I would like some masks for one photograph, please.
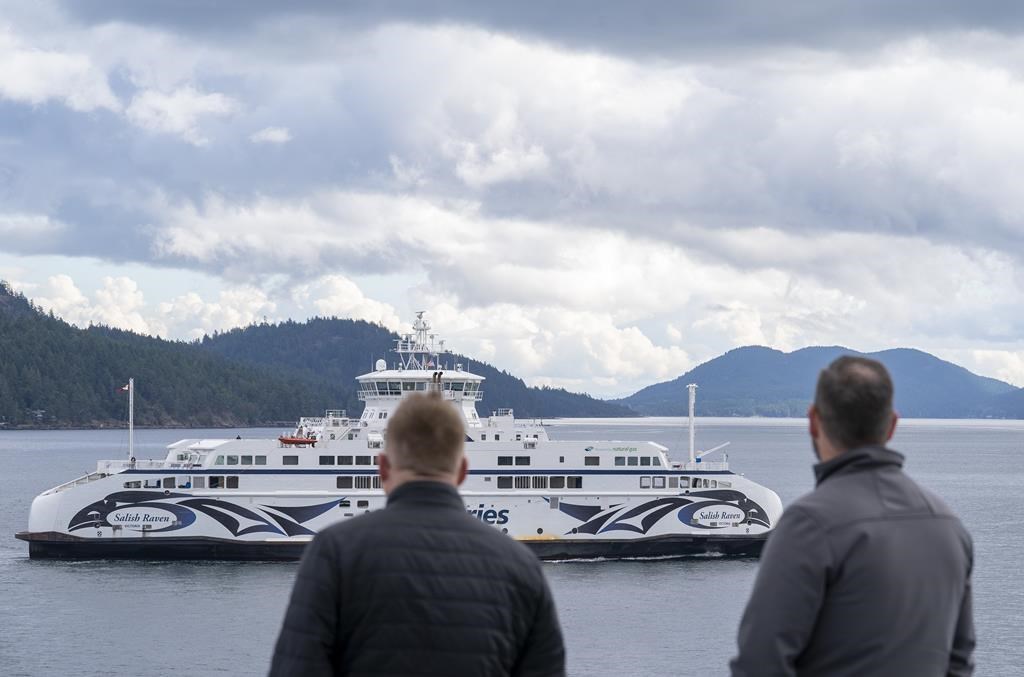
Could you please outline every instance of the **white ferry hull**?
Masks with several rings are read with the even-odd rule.
[[[166,476],[170,471],[129,470],[60,491],[53,490],[35,498],[30,515],[29,530],[16,536],[28,542],[31,558],[54,558],[288,560],[300,558],[303,548],[319,530],[387,504],[382,490],[261,492],[123,489],[141,477]],[[757,556],[782,507],[775,493],[732,473],[667,470],[643,472],[699,483],[701,477],[717,477],[730,488],[632,492],[542,491],[488,492],[463,490],[467,512],[524,543],[543,559],[608,558],[665,558],[710,553],[738,556]],[[470,477],[474,484],[482,484],[480,475],[497,471],[487,470]],[[188,476],[192,479],[203,472],[192,468]]]

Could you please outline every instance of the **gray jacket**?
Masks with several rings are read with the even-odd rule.
[[[965,528],[940,499],[917,485],[902,472],[903,455],[881,447],[863,447],[816,466],[817,488],[788,507],[764,548],[754,588],[738,632],[739,655],[731,662],[733,676],[806,675],[874,675],[909,676],[970,675],[973,671],[972,653],[975,643],[971,601],[972,542]]]

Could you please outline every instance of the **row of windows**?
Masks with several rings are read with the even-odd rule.
[[[267,456],[263,455],[220,455],[216,457],[215,465],[241,465],[245,466],[260,465],[267,465]]]
[[[400,395],[404,392],[421,391],[427,390],[427,381],[377,381],[375,382],[362,382],[359,387],[360,395],[385,395],[389,396]],[[448,381],[443,381],[442,389],[446,391],[477,393],[480,389],[480,383],[476,382]]]
[[[501,466],[505,466],[518,465],[516,466],[530,465],[531,461],[531,456],[497,456],[497,465]]]
[[[169,477],[125,482],[123,486],[127,489],[170,489],[175,488],[216,489],[220,488],[235,489],[239,488],[239,477],[212,475],[207,477],[201,475],[193,477]],[[553,476],[541,475],[535,476],[522,475],[518,476],[497,476],[497,489],[582,489],[582,476]],[[639,481],[640,489],[651,489],[720,488],[731,488],[731,481],[701,478],[653,476],[640,476]],[[381,478],[377,475],[358,475],[356,476],[337,476],[336,485],[338,489],[381,489]],[[489,477],[484,481],[490,481]]]
[[[617,456],[614,460],[614,466],[661,466],[661,460],[659,456],[650,457],[646,456],[634,457],[633,456],[629,457]]]
[[[360,475],[358,476],[338,476],[336,479],[336,486],[340,489],[381,489],[381,478],[377,475],[372,476],[368,475]]]
[[[221,476],[217,475],[205,476],[199,475],[192,477],[168,477],[161,479],[150,479],[124,482],[123,486],[127,489],[137,489],[141,488],[152,489],[172,489],[176,488],[187,489],[235,489],[239,488],[239,476]]]
[[[640,488],[645,489],[649,488],[658,489],[666,488],[666,478],[667,480],[667,487],[671,489],[680,488],[686,489],[687,488],[728,488],[732,486],[730,481],[702,478],[675,477],[653,476],[641,476],[639,480]]]
[[[535,441],[539,438],[538,434],[526,434],[525,436],[525,440],[530,441]],[[522,433],[516,433],[514,437],[515,441],[524,441],[524,436]],[[493,441],[500,441],[501,438],[500,433],[493,433]],[[483,432],[480,436],[480,441],[488,441],[487,433]]]
[[[519,476],[497,476],[497,489],[510,489],[514,488],[521,489],[561,489],[565,488],[574,489],[582,488],[582,476],[532,476],[523,475]],[[485,478],[486,482],[490,478]]]
[[[338,456],[322,455],[319,458],[319,465],[324,466],[340,465],[344,466],[355,465],[369,465],[376,466],[378,460],[377,456],[368,456],[370,455],[360,456],[342,455]]]

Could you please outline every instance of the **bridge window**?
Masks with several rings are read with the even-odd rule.
[[[267,457],[264,455],[258,455],[254,457],[255,465],[267,465]]]
[[[640,489],[647,489],[651,488],[651,476],[640,476]]]
[[[282,457],[282,464],[287,466],[288,465],[298,465],[298,455],[286,455]]]
[[[337,456],[337,465],[353,465],[353,456],[349,455]]]
[[[651,464],[651,458],[646,456],[642,457],[640,457],[640,465],[643,466],[650,466]]]
[[[560,489],[565,488],[565,476],[550,476],[550,488],[555,489]]]
[[[355,456],[355,465],[370,465],[371,463],[370,456]]]
[[[656,466],[660,466],[662,465],[661,460],[659,456],[655,456],[654,458],[653,456],[653,465]]]
[[[513,488],[513,478],[510,476],[497,476],[497,487],[500,489],[509,489]]]
[[[638,461],[637,457],[629,457],[628,460],[628,465],[631,466],[637,466],[639,462]]]
[[[652,484],[653,488],[658,489],[664,489],[666,485],[664,476],[654,476],[652,479]]]
[[[515,465],[520,466],[526,465],[530,465],[531,461],[530,456],[515,456]]]
[[[350,476],[337,476],[336,480],[336,484],[337,488],[342,489],[349,489],[353,488],[353,478]]]
[[[250,455],[242,455],[241,458],[241,465],[253,465],[253,457]]]
[[[500,466],[509,466],[513,465],[513,456],[497,456],[497,464]]]
[[[227,455],[227,465],[238,465],[239,461],[239,457],[236,455]]]
[[[600,466],[600,456],[587,456],[584,458],[585,466]]]
[[[415,390],[416,383],[412,381],[406,381],[402,383],[402,388],[403,392],[407,392]]]
[[[566,487],[571,489],[573,488],[577,489],[582,488],[582,476],[567,476],[566,479]]]
[[[225,462],[225,457],[222,455],[218,455],[214,463],[216,465],[223,465]]]
[[[319,456],[319,465],[324,466],[329,466],[335,464],[335,456]]]
[[[625,466],[626,462],[626,461],[625,457],[620,456],[616,456],[614,460],[614,465],[617,466]]]

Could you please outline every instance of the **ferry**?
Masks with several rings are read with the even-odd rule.
[[[333,409],[323,416],[302,418],[295,429],[275,439],[185,439],[170,445],[163,459],[145,460],[134,458],[133,437],[134,382],[129,380],[129,457],[98,461],[96,471],[42,492],[32,503],[27,530],[15,535],[28,543],[31,558],[296,560],[319,529],[387,505],[377,468],[377,456],[385,447],[388,416],[410,393],[437,392],[461,413],[466,429],[465,448],[470,470],[460,491],[469,514],[529,546],[541,559],[612,558],[669,558],[711,553],[756,557],[783,510],[778,494],[730,470],[728,463],[708,461],[694,447],[694,386],[690,387],[689,459],[673,463],[666,447],[651,441],[583,441],[550,439],[543,421],[516,419],[511,409],[500,409],[483,418],[477,412],[485,379],[456,363],[441,363],[451,357],[420,312],[412,331],[397,338],[393,365],[378,359],[372,372],[357,377],[359,397],[366,405],[358,418]]]

